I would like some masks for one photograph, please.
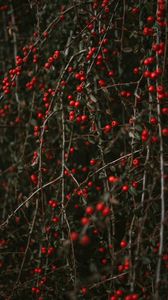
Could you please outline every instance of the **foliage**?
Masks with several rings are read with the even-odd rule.
[[[151,1],[100,0],[82,1],[52,1],[34,0],[24,1],[0,0],[1,25],[0,68],[1,85],[0,108],[0,155],[1,225],[0,254],[1,282],[0,299],[24,299],[52,300],[100,299],[105,300],[167,299],[168,240],[166,235],[168,222],[166,197],[168,174],[167,164],[168,142],[167,25],[167,5],[165,0]]]

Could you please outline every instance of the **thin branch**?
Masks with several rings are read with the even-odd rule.
[[[164,229],[165,209],[165,196],[164,192],[165,188],[164,169],[164,155],[162,131],[161,120],[161,112],[160,103],[158,99],[158,92],[157,95],[157,109],[158,121],[158,125],[160,144],[160,175],[161,199],[161,207],[160,226],[160,236],[159,245],[158,260],[156,272],[155,294],[155,300],[159,299],[159,287],[161,272],[161,265],[163,252],[164,244]],[[157,69],[159,66],[159,58],[157,52],[156,55]],[[160,41],[159,35],[159,31],[157,28],[157,43],[161,42]],[[158,80],[157,82],[157,87],[158,85]]]
[[[45,184],[36,190],[17,207],[7,218],[0,226],[0,229],[3,229],[4,226],[8,224],[10,219],[15,216],[16,213],[27,203],[37,194],[42,190],[55,183],[61,179],[62,177],[62,175],[60,175],[60,176]]]

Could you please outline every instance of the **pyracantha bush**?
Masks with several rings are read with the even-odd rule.
[[[38,300],[67,299],[118,300],[167,299],[168,242],[167,238],[168,214],[167,194],[168,174],[168,79],[167,42],[168,17],[166,0],[148,1],[105,0],[77,1],[57,0],[1,1],[0,0],[0,89],[0,173],[1,207],[0,268],[0,299],[5,300]]]

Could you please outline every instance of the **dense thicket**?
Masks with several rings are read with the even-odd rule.
[[[167,299],[168,242],[167,237],[168,214],[167,207],[168,157],[168,117],[167,4],[166,0],[151,1],[143,0],[102,0],[80,1],[52,0],[4,1],[0,0],[0,86],[1,90],[0,101],[0,206],[1,210],[0,241],[0,300],[20,300],[27,299],[50,300],[77,299],[108,300]]]

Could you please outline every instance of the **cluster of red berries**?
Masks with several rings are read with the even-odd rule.
[[[9,10],[9,6],[7,5],[1,5],[0,7],[0,11],[8,11]]]
[[[59,50],[55,50],[53,55],[49,57],[47,62],[46,62],[44,66],[46,69],[50,69],[54,62],[60,58],[61,52]]]

